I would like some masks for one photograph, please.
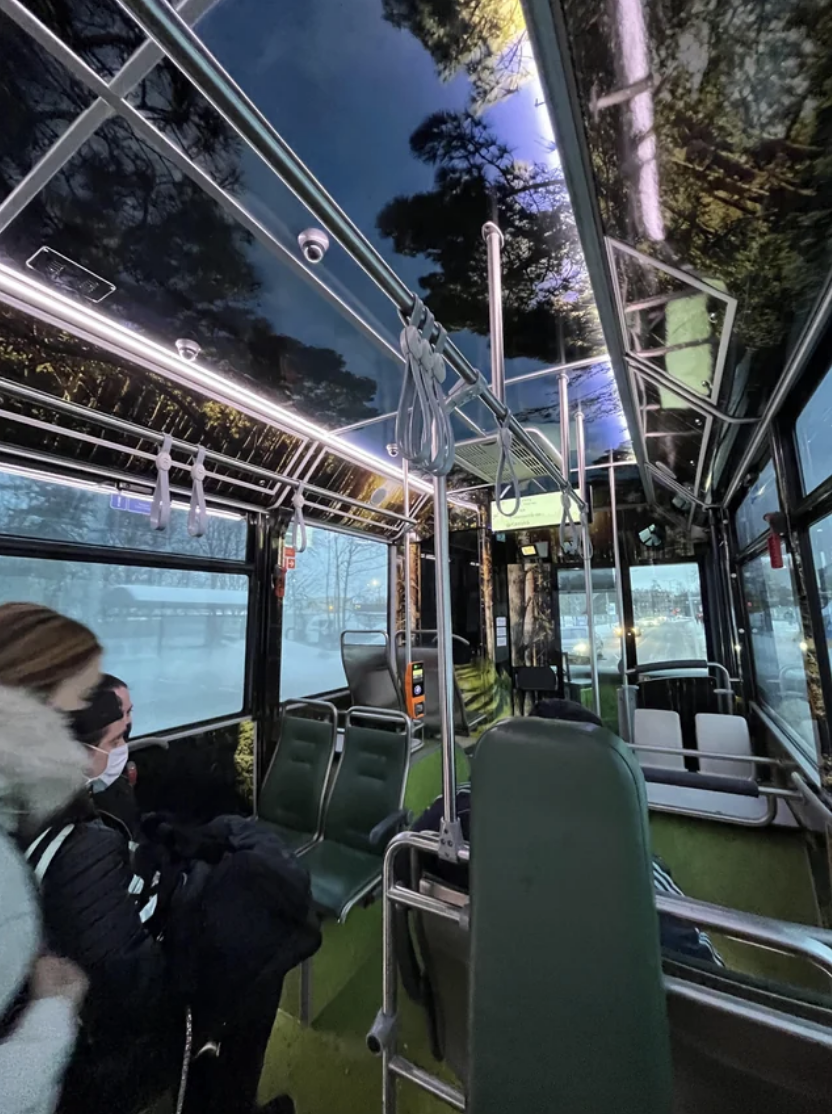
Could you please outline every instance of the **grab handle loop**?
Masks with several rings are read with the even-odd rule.
[[[290,537],[289,544],[298,554],[305,552],[307,545],[307,530],[303,513],[305,502],[302,486],[298,486],[291,501],[294,509],[290,527]]]
[[[155,484],[150,516],[150,524],[152,529],[159,531],[165,530],[169,524],[171,509],[169,475],[172,464],[172,435],[165,435],[162,445],[156,457],[157,480]]]
[[[508,517],[513,517],[519,511],[521,503],[521,492],[512,454],[513,434],[507,423],[502,423],[499,429],[500,454],[495,483],[495,501],[498,512]],[[513,489],[514,501],[514,507],[509,511],[503,510],[502,491],[506,466],[508,466],[510,482]]]
[[[560,548],[563,556],[574,556],[580,553],[580,543],[577,525],[571,518],[571,500],[569,494],[564,491],[561,495],[562,507],[562,515],[559,534]]]
[[[447,475],[454,463],[454,436],[442,389],[446,374],[445,362],[442,354],[447,334],[440,325],[436,342],[432,345],[430,340],[435,324],[434,316],[417,297],[400,336],[400,347],[406,363],[396,420],[396,442],[402,457],[411,464],[437,476]]]
[[[188,520],[188,534],[193,537],[203,537],[206,531],[208,520],[207,508],[204,492],[204,480],[206,476],[206,469],[204,463],[206,452],[204,448],[200,446],[191,469],[192,481],[192,488]]]

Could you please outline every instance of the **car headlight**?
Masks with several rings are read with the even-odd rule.
[[[578,642],[574,647],[574,653],[584,654],[588,652],[588,644],[585,642]]]

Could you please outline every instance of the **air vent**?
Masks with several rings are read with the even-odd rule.
[[[500,458],[500,444],[496,435],[456,443],[456,465],[488,482],[495,482]],[[522,481],[549,476],[548,472],[533,454],[514,437],[512,444],[512,456],[518,480]],[[528,428],[524,431],[538,445],[542,452],[555,466],[563,475],[563,461],[560,453],[551,443],[545,435],[535,428]]]

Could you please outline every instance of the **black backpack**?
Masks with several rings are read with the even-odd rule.
[[[313,910],[309,874],[279,837],[252,819],[226,815],[201,826],[186,825],[156,814],[142,824],[146,839],[167,861],[166,874],[177,870],[180,880],[164,911],[164,924],[156,927],[168,953],[171,971],[179,994],[190,1007],[201,1039],[217,1039],[222,1027],[234,1023],[237,1002],[242,1006],[261,980],[281,981],[293,967],[311,957],[321,945],[320,923]]]

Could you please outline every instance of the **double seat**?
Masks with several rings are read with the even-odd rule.
[[[400,712],[354,707],[346,715],[342,752],[336,764],[338,711],[330,702],[312,700],[287,704],[282,717],[277,748],[259,796],[258,819],[298,854],[310,873],[313,899],[321,915],[343,921],[355,905],[372,894],[381,884],[385,847],[408,818],[403,806],[412,740],[410,721]]]

